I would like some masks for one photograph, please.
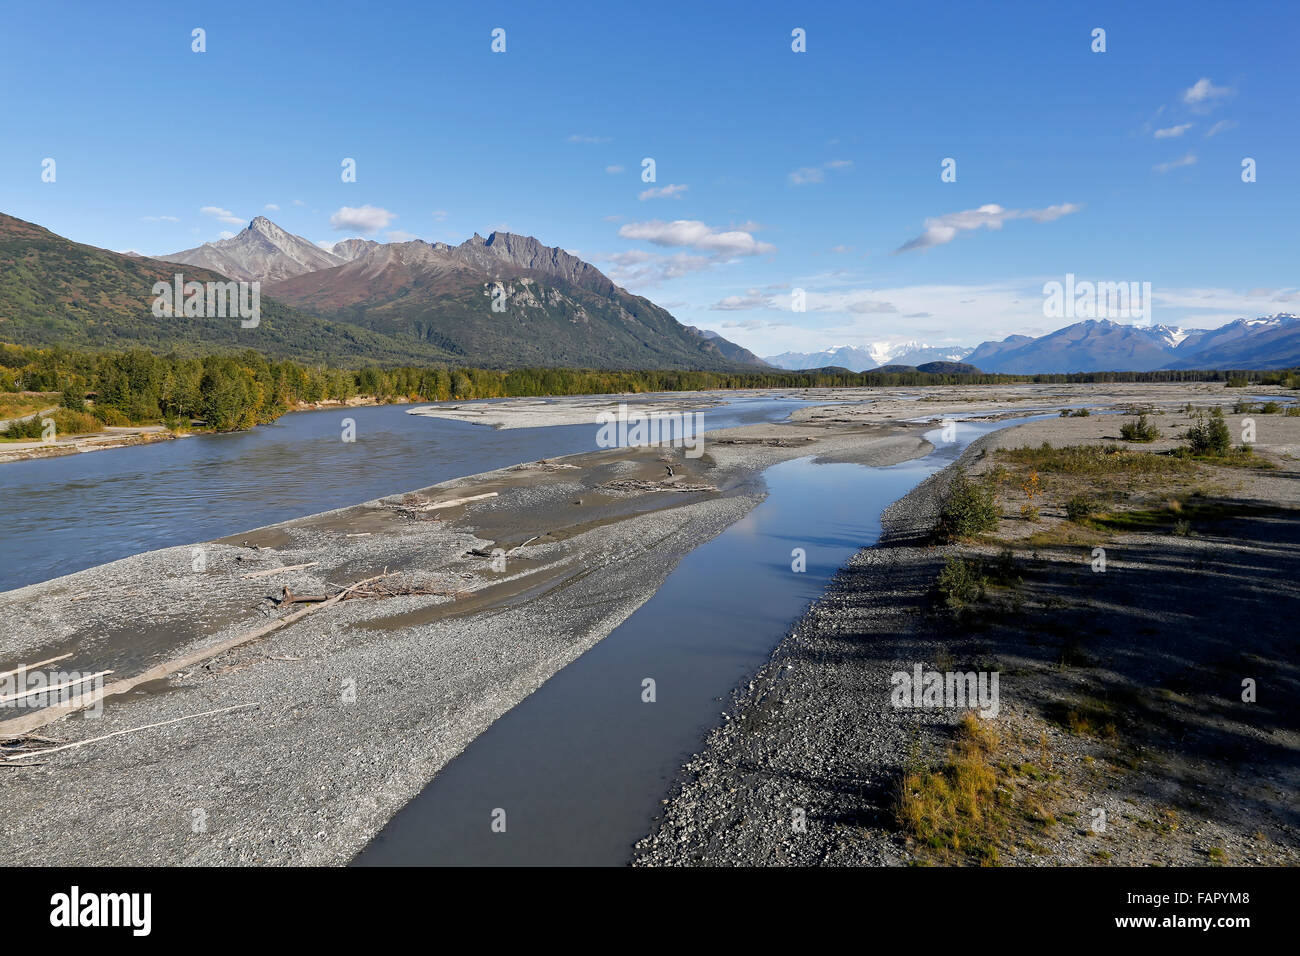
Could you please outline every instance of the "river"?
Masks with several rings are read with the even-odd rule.
[[[498,430],[483,425],[406,414],[409,404],[289,413],[273,423],[242,432],[202,435],[145,445],[0,464],[0,528],[4,528],[0,560],[0,592],[41,581],[145,551],[199,542],[523,462],[595,450],[596,424]],[[803,400],[738,395],[719,407],[706,409],[708,430],[785,419]],[[355,419],[355,442],[342,442],[342,419]],[[645,401],[655,396],[613,397],[611,401]]]
[[[816,463],[809,457],[773,465],[763,473],[769,495],[744,518],[682,559],[657,593],[610,634],[490,726],[408,803],[353,863],[360,865],[619,865],[628,862],[633,843],[647,833],[679,767],[719,718],[727,694],[765,661],[788,628],[856,551],[879,540],[883,509],[952,461],[978,436],[1040,416],[995,423],[957,423],[954,441],[944,442],[939,429],[926,433],[936,450],[926,457],[887,467]],[[792,571],[792,550],[806,551],[806,571]],[[644,700],[646,678],[654,680],[654,703]],[[491,826],[504,812],[505,832]]]

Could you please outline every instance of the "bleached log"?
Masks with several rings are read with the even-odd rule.
[[[20,666],[16,669],[0,673],[0,679],[12,676],[24,671],[28,671],[69,658],[73,656],[71,652],[59,656],[32,664]]]
[[[5,756],[4,760],[9,761],[39,757],[66,750],[73,749],[112,738],[194,719],[246,709],[259,707],[260,703],[247,703],[182,717],[115,732],[97,737],[49,748]]]
[[[0,705],[42,693],[49,693],[73,686],[102,677],[113,672],[112,670],[107,670],[54,685],[36,687],[0,697]]]
[[[354,590],[389,576],[386,569],[384,574],[373,576],[348,586],[324,602],[306,605],[300,609],[244,634],[236,636],[211,647],[199,649],[180,658],[158,664],[133,677],[124,679],[105,686],[98,694],[89,695],[77,701],[48,707],[34,713],[0,722],[0,739],[17,736],[47,725],[71,713],[90,707],[107,698],[129,692],[139,685],[168,677],[177,671],[190,667],[271,633],[323,608],[338,604]]]

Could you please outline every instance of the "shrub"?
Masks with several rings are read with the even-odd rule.
[[[1077,495],[1070,498],[1066,504],[1066,514],[1069,521],[1076,522],[1081,522],[1092,514],[1094,510],[1094,503],[1082,495]]]
[[[61,407],[72,411],[81,412],[85,411],[84,391],[78,387],[70,385],[64,388],[61,398]]]
[[[1038,508],[1029,504],[1022,506],[1020,513],[1023,519],[1032,522],[1037,522],[1041,516]]]
[[[946,604],[951,608],[958,609],[979,599],[984,593],[986,579],[978,562],[954,556],[949,558],[936,580],[936,588]]]
[[[47,415],[40,415],[21,421],[12,421],[2,434],[4,438],[31,440],[44,438],[44,420],[53,419],[56,436],[79,434],[98,431],[101,425],[93,415],[61,408]]]
[[[1183,436],[1188,442],[1188,448],[1193,454],[1204,455],[1225,456],[1231,448],[1231,436],[1221,409],[1214,408],[1208,418],[1204,415],[1198,415],[1198,420]]]
[[[1125,440],[1133,442],[1148,443],[1160,437],[1159,428],[1149,421],[1145,414],[1141,414],[1133,421],[1124,423],[1120,428],[1121,437]]]
[[[958,472],[951,481],[941,506],[938,528],[939,535],[947,540],[969,537],[989,531],[996,527],[999,515],[995,505],[992,488],[972,481],[962,472]]]

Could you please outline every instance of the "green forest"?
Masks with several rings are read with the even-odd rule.
[[[970,385],[1019,383],[1219,381],[1226,385],[1273,384],[1300,387],[1300,371],[1247,372],[1187,370],[1034,375],[936,374],[913,372],[782,371],[730,372],[677,370],[615,371],[555,368],[501,370],[438,367],[340,368],[271,359],[251,350],[209,356],[158,355],[142,349],[114,352],[84,352],[57,347],[33,348],[0,344],[0,392],[59,392],[62,408],[106,425],[163,424],[173,428],[199,427],[219,431],[237,430],[272,421],[299,404],[364,397],[383,402],[439,401],[510,397],[664,392],[709,389],[846,387],[891,387],[945,384]]]

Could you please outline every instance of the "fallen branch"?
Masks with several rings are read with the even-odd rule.
[[[390,504],[389,507],[412,512],[421,513],[444,509],[498,496],[499,492],[486,493],[458,498],[454,498],[439,502],[427,502],[419,504]]]
[[[301,595],[295,594],[286,586],[283,591],[283,595],[277,603],[279,605],[297,603],[322,602],[328,600],[328,595]]]
[[[73,656],[71,652],[53,658],[27,665],[23,665],[18,668],[8,671],[0,673],[0,679],[6,678],[17,674],[24,671],[28,671],[69,658]]]
[[[682,493],[690,493],[718,491],[716,486],[699,483],[681,483],[673,479],[661,481],[650,481],[639,479],[619,479],[600,485],[604,489],[625,492],[651,492],[670,491]],[[683,476],[675,476],[677,480]]]
[[[260,703],[248,703],[197,714],[191,715],[120,731],[47,749],[6,756],[4,760],[9,761],[39,757],[66,750],[77,748],[112,738],[194,719],[228,713],[238,710],[260,707]]]
[[[129,692],[139,685],[165,678],[178,671],[195,665],[264,636],[299,620],[309,614],[342,601],[355,589],[363,587],[388,576],[387,569],[384,574],[373,576],[346,587],[326,601],[308,605],[258,628],[210,647],[197,650],[180,658],[158,664],[139,674],[107,685],[97,695],[88,695],[76,701],[48,707],[34,713],[0,723],[0,738],[19,735],[51,723],[71,713],[94,705],[103,699]]]
[[[543,536],[544,535],[535,535],[513,548],[507,551],[507,555],[511,555],[527,546],[527,545]]]
[[[53,692],[102,677],[113,672],[112,670],[105,670],[94,674],[74,679],[55,685],[36,687],[0,697],[0,704],[4,704],[9,702],[43,693]]]

